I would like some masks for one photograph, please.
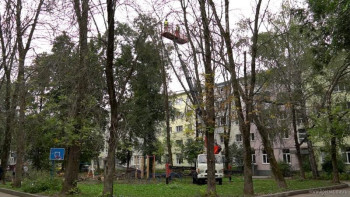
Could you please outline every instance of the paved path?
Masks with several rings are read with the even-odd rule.
[[[0,197],[17,197],[19,196],[9,195],[11,194],[1,193],[0,191]]]
[[[350,187],[334,190],[313,191],[312,193],[296,195],[293,197],[349,197],[350,195]],[[350,186],[350,182],[343,182],[349,185]]]

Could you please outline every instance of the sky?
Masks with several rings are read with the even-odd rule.
[[[66,8],[61,10],[55,14],[48,14],[46,13],[40,16],[41,23],[35,33],[35,38],[32,45],[32,50],[29,54],[27,65],[31,65],[31,60],[38,54],[45,52],[50,52],[53,39],[64,31],[67,31],[73,38],[77,42],[78,39],[76,35],[78,35],[77,26],[74,22],[72,7],[67,4]],[[158,22],[162,25],[164,19],[168,16],[170,22],[173,20],[180,24],[183,16],[181,11],[179,2],[176,0],[140,0],[136,1],[132,0],[119,0],[120,4],[118,4],[116,14],[116,20],[123,22],[127,22],[131,23],[136,16],[138,12],[142,12],[144,14],[151,15],[160,21]],[[249,17],[249,18],[253,19],[256,5],[256,0],[230,0],[230,19],[233,24],[236,24],[240,19]],[[94,5],[92,5],[95,15],[94,20],[90,20],[90,29],[91,31],[90,36],[95,36],[98,29],[102,34],[105,30],[105,24],[102,15],[102,8],[96,5],[100,0],[93,0]],[[266,9],[267,2],[269,4],[269,10],[276,13],[280,8],[283,0],[263,0],[262,10]],[[177,80],[172,73],[172,81],[170,84],[170,90],[175,91],[182,91],[182,88]],[[64,3],[68,3],[71,1],[55,1],[55,5],[63,5]],[[237,28],[233,25],[231,25],[232,29]],[[106,2],[101,0],[102,3]]]

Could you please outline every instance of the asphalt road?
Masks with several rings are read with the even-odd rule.
[[[19,196],[9,195],[11,194],[1,193],[0,191],[0,197],[17,197]]]

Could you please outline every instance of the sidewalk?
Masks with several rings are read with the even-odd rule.
[[[44,197],[46,196],[31,194],[22,192],[8,189],[2,188],[0,188],[0,191],[1,193],[5,193],[13,196],[22,197]]]
[[[350,182],[341,182],[343,183],[337,185],[324,187],[317,188],[313,188],[300,190],[296,190],[279,193],[263,195],[259,196],[260,197],[284,197],[288,196],[303,197],[317,197],[321,196],[326,197],[333,197],[337,196],[342,197],[346,197],[350,196]]]

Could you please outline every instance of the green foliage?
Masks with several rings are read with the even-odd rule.
[[[51,178],[49,174],[47,173],[38,173],[38,174],[30,179],[25,179],[22,185],[22,188],[24,192],[33,193],[40,193],[49,191],[52,192],[57,192],[61,190],[62,183],[63,183],[61,179],[59,178]]]
[[[70,195],[76,195],[81,193],[81,191],[78,187],[74,187],[72,188],[65,194]]]
[[[324,142],[326,147],[329,146],[330,141],[332,137],[336,137],[341,146],[345,136],[348,136],[350,134],[348,130],[348,124],[350,117],[348,112],[349,110],[345,108],[340,105],[336,105],[331,108],[330,114],[324,110],[320,110],[318,115],[312,115],[311,118],[315,125],[312,129],[309,129],[310,138],[316,142]],[[330,117],[332,117],[331,121],[330,123]]]
[[[280,161],[279,163],[278,161],[278,166],[281,171],[282,171],[282,175],[285,177],[290,177],[292,175],[291,166],[291,165],[282,161]]]
[[[348,173],[341,173],[340,176],[340,180],[350,180],[350,174]]]
[[[195,163],[196,159],[198,155],[199,154],[203,152],[204,144],[202,140],[198,140],[192,141],[194,140],[190,140],[186,142],[184,147],[183,147],[182,151],[186,160],[190,163]]]
[[[130,81],[130,91],[132,95],[125,103],[123,107],[123,113],[126,118],[127,128],[122,128],[125,130],[132,133],[133,138],[143,139],[143,143],[137,144],[144,154],[150,155],[157,152],[157,140],[155,135],[158,131],[160,121],[164,120],[163,96],[161,93],[162,78],[161,71],[161,66],[163,66],[161,55],[161,44],[155,40],[158,35],[155,30],[155,19],[142,15],[135,20],[135,28],[137,33],[126,35],[133,41],[126,45],[124,44],[121,57],[117,59],[117,68],[128,65],[132,66],[135,72]],[[135,57],[136,55],[137,59],[131,58],[130,57]],[[135,60],[130,62],[130,59]]]
[[[31,74],[28,82],[29,94],[28,101],[29,103],[28,110],[26,127],[28,135],[28,146],[27,151],[28,159],[32,161],[35,168],[40,169],[49,169],[48,155],[51,147],[68,147],[74,142],[78,142],[82,148],[81,160],[86,161],[97,157],[103,147],[103,139],[102,134],[105,129],[106,124],[107,112],[104,108],[104,87],[103,68],[98,56],[97,44],[92,40],[89,44],[89,52],[88,56],[89,66],[86,72],[86,89],[83,91],[90,92],[82,100],[83,110],[79,116],[79,119],[73,119],[72,109],[76,101],[76,89],[77,81],[76,74],[83,71],[77,70],[78,59],[77,48],[68,35],[64,33],[53,40],[52,54],[44,53],[38,55],[30,69]],[[79,122],[79,130],[77,125]]]
[[[332,161],[330,156],[327,156],[325,159],[324,163],[322,163],[322,167],[323,171],[324,171],[329,174],[331,174],[333,169],[332,165]],[[341,158],[337,157],[338,170],[340,174],[341,173],[344,172],[345,168],[345,164],[343,160]]]
[[[308,0],[310,8],[313,13],[313,18],[317,23],[317,27],[321,30],[323,38],[329,38],[324,42],[329,42],[324,44],[328,45],[331,44],[336,49],[341,49],[343,48],[349,50],[350,48],[350,37],[349,32],[350,22],[348,19],[350,12],[350,1],[338,0],[329,1],[325,0]]]
[[[233,143],[229,148],[230,153],[232,158],[233,158],[233,161],[232,161],[235,166],[243,166],[243,149],[242,145],[238,145],[237,143]]]

